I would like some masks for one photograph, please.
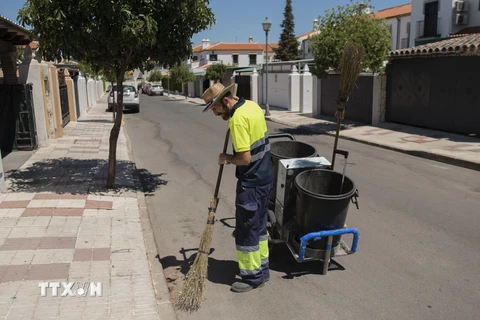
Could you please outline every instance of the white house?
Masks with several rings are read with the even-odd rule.
[[[300,53],[300,57],[302,60],[309,59],[313,59],[313,56],[310,49],[309,45],[309,41],[310,37],[319,33],[318,27],[319,27],[318,23],[318,19],[313,20],[313,29],[310,31],[300,35],[296,37],[299,43],[299,47],[298,48]]]
[[[399,49],[408,48],[409,46],[411,35],[411,17],[412,5],[409,3],[402,5],[384,9],[375,12],[373,15],[377,18],[385,19],[385,23],[389,26],[391,34],[391,50],[395,50]]]
[[[451,0],[412,0],[412,27],[414,28],[410,41],[410,46],[415,46],[445,39],[455,35],[480,32],[480,0],[465,0],[461,1]]]
[[[202,40],[202,44],[198,45],[193,48],[193,55],[186,62],[186,64],[190,65],[196,74],[201,73],[201,69],[205,69],[214,64],[218,63],[222,63],[228,66],[237,67],[246,67],[262,65],[265,61],[265,55],[266,47],[265,43],[254,42],[252,37],[250,37],[248,42],[244,43],[234,42],[218,42],[213,44],[207,39]],[[278,47],[276,43],[268,43],[268,58],[270,62],[274,55],[273,47],[274,48]]]

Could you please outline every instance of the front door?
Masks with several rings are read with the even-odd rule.
[[[425,3],[424,12],[425,10],[424,27],[424,37],[433,37],[437,36],[437,32],[438,12],[438,1],[434,1],[434,2]]]
[[[250,77],[251,76],[244,76],[238,75],[236,76],[235,77],[235,83],[238,84],[237,95],[237,96],[242,97],[246,99],[251,99]]]

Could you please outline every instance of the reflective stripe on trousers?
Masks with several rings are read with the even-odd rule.
[[[236,197],[236,217],[235,238],[238,262],[239,263],[240,275],[244,281],[254,286],[260,285],[265,279],[269,278],[269,274],[268,255],[269,256],[267,230],[268,202],[273,185],[273,181],[267,185],[256,187],[242,187],[241,181],[237,182]]]

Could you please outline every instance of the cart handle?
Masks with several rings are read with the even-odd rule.
[[[300,239],[301,241],[299,251],[299,261],[304,261],[306,248],[308,241],[313,239],[317,241],[324,237],[347,234],[353,234],[354,236],[351,249],[349,254],[355,253],[357,249],[358,244],[359,234],[358,230],[354,228],[344,228],[342,229],[326,230],[318,232],[313,232],[305,235]],[[328,244],[326,250],[331,250],[331,243],[329,249]]]
[[[270,139],[279,138],[288,138],[293,141],[295,141],[296,140],[294,136],[290,134],[286,133],[276,133],[278,134],[274,134],[268,135],[269,140]]]
[[[349,154],[349,152],[345,150],[336,149],[334,152],[337,154],[339,154],[343,155],[345,159],[347,159]]]

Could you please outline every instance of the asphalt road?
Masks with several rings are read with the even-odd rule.
[[[340,140],[339,147],[350,151],[347,174],[356,184],[360,192],[359,211],[351,204],[346,223],[360,231],[359,249],[356,254],[334,259],[344,268],[330,271],[327,275],[319,275],[321,265],[316,262],[298,264],[283,247],[276,247],[272,254],[272,277],[265,287],[243,294],[236,294],[229,291],[237,268],[234,242],[231,236],[234,214],[234,196],[235,182],[233,165],[225,167],[220,193],[221,197],[214,234],[205,299],[199,312],[192,314],[178,313],[178,319],[412,319],[424,320],[480,319],[480,255],[478,247],[480,240],[480,172],[452,166],[350,141]],[[203,115],[201,106],[164,97],[149,97],[142,94],[140,114],[126,114],[127,132],[131,140],[138,168],[147,170],[151,174],[160,175],[165,184],[147,194],[147,204],[152,215],[152,224],[161,261],[164,267],[185,265],[185,261],[195,253],[205,224],[209,200],[212,195],[218,171],[217,158],[222,149],[227,123],[209,113]],[[330,160],[333,146],[333,137],[322,135],[310,135],[268,122],[269,130],[293,132],[297,140],[312,144],[321,155]],[[341,170],[342,164],[338,162],[335,169]],[[147,187],[148,175],[144,175]]]

